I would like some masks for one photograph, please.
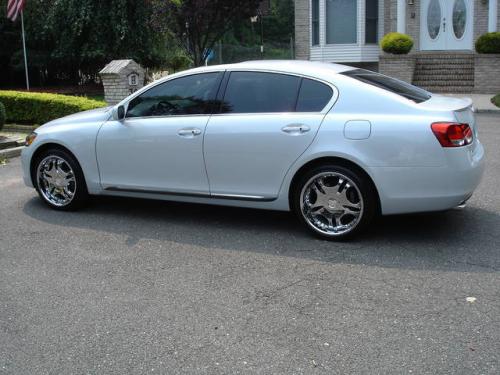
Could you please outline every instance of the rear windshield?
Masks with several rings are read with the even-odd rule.
[[[423,102],[431,98],[431,94],[426,91],[417,87],[390,77],[370,71],[362,69],[356,69],[340,73],[347,76],[348,76],[357,80],[399,95],[417,103]]]

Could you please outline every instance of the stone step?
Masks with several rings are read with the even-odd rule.
[[[437,84],[445,84],[450,83],[450,85],[474,84],[474,80],[473,78],[465,79],[448,79],[445,77],[414,77],[413,82],[424,82],[431,83],[435,82]]]
[[[413,75],[416,77],[430,79],[444,79],[461,80],[465,79],[466,80],[473,80],[474,78],[474,74],[447,74],[449,73],[443,74],[438,73],[430,74],[419,74],[417,73]]]
[[[472,93],[473,91],[473,86],[456,86],[452,87],[434,86],[418,86],[417,84],[417,86],[434,93]]]

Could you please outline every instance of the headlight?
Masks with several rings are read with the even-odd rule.
[[[26,137],[25,142],[25,146],[27,147],[31,145],[33,143],[37,136],[37,134],[36,132],[32,132]]]

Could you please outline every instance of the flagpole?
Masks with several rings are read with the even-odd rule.
[[[21,15],[22,33],[22,37],[24,56],[25,73],[26,81],[26,86],[28,91],[30,90],[28,72],[27,57],[26,48],[25,37],[24,22],[23,15],[23,11],[21,11]]]

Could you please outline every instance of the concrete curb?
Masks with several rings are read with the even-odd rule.
[[[21,153],[25,146],[20,146],[18,147],[1,150],[0,151],[0,159],[7,159],[19,156],[21,155]]]
[[[500,108],[498,109],[477,109],[476,108],[475,113],[479,113],[496,114],[500,114]]]

